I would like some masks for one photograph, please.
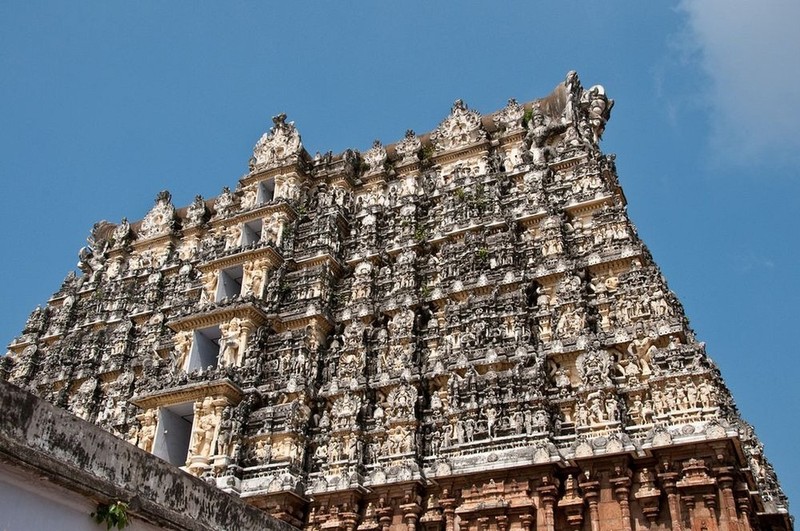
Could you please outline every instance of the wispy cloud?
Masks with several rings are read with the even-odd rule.
[[[792,165],[800,163],[800,32],[797,25],[800,20],[800,2],[792,0],[682,0],[679,7],[687,16],[686,36],[693,41],[687,44],[699,50],[698,58],[710,82],[703,97],[710,106],[712,134],[711,146],[718,161],[750,166],[767,162]]]
[[[765,272],[774,270],[776,266],[775,262],[770,257],[762,256],[748,252],[743,252],[740,254],[732,255],[730,258],[731,263],[734,264],[734,270],[740,273]]]

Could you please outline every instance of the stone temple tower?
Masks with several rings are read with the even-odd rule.
[[[165,190],[142,221],[97,222],[79,256],[80,275],[71,273],[44,307],[36,309],[0,364],[0,376],[300,528],[311,530],[551,531],[556,530],[791,530],[787,501],[751,427],[741,419],[718,370],[690,329],[682,308],[628,218],[613,159],[598,147],[613,105],[600,84],[585,89],[573,71],[548,96],[523,104],[511,99],[501,111],[482,116],[459,99],[435,130],[421,136],[410,130],[394,145],[376,141],[368,151],[309,156],[293,123],[280,114],[256,145],[246,174],[217,197],[177,208]]]

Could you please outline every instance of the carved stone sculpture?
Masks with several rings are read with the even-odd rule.
[[[207,201],[200,197],[177,211],[164,191],[141,222],[96,223],[79,255],[80,274],[70,274],[43,307],[35,309],[0,363],[0,377],[13,382],[306,531],[516,531],[672,529],[792,529],[786,498],[753,430],[742,421],[721,376],[690,327],[682,307],[629,220],[613,157],[599,151],[613,104],[599,84],[586,90],[572,71],[549,96],[524,103],[511,100],[498,112],[482,116],[458,100],[431,134],[408,133],[392,145],[376,142],[367,151],[308,155],[294,125],[281,113],[255,146],[248,173]]]

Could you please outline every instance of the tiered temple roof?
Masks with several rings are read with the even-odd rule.
[[[501,111],[482,116],[458,99],[438,128],[423,136],[411,131],[391,146],[376,141],[368,151],[309,156],[294,124],[281,114],[256,145],[246,175],[211,201],[198,196],[190,206],[176,209],[168,192],[161,192],[143,221],[96,224],[80,257],[80,275],[70,274],[45,307],[36,309],[0,364],[1,376],[293,524],[310,529],[456,529],[666,529],[791,529],[786,499],[751,427],[741,419],[718,370],[691,329],[682,308],[629,219],[612,157],[598,147],[613,105],[601,85],[586,89],[573,72],[548,97],[521,104],[512,99]]]

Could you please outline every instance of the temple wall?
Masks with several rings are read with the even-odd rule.
[[[290,531],[294,528],[165,463],[159,459],[66,412],[6,382],[0,382],[0,486],[4,494],[0,499],[0,529],[98,529],[89,516],[102,503],[108,504],[122,499],[128,504],[134,530],[167,529],[269,529],[279,531]]]

